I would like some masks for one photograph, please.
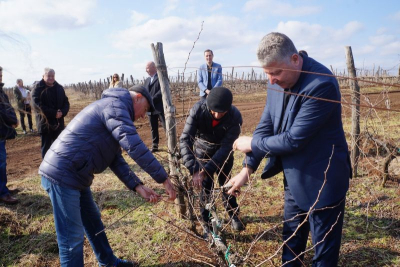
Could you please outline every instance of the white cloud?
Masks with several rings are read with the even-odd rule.
[[[105,58],[112,59],[131,59],[133,57],[132,53],[128,53],[120,54],[116,53],[113,53],[105,55]]]
[[[363,24],[357,21],[351,21],[345,25],[343,29],[341,29],[335,30],[334,34],[334,38],[335,38],[338,40],[343,40],[347,39],[351,37],[357,33],[364,29],[364,28]]]
[[[246,12],[256,10],[265,13],[265,15],[270,15],[290,17],[296,17],[319,13],[322,10],[321,7],[315,6],[294,6],[289,3],[285,3],[284,1],[276,0],[250,0],[245,3],[244,9]]]
[[[3,1],[0,1],[0,24],[3,30],[8,32],[39,33],[44,33],[50,30],[79,28],[88,25],[90,20],[90,12],[95,5],[97,0],[87,0],[83,1],[77,0],[59,0],[55,1],[51,0],[7,0]]]
[[[132,10],[131,13],[131,18],[130,18],[132,25],[136,25],[148,19],[148,15],[143,14],[138,12],[134,10]]]
[[[311,24],[306,22],[294,21],[289,21],[287,22],[280,22],[277,27],[276,30],[285,34],[292,39],[296,46],[303,47],[314,43],[318,41],[324,33],[325,29],[321,25],[317,24]]]
[[[372,45],[366,45],[364,46],[363,46],[358,49],[357,48],[357,53],[361,55],[367,55],[373,53],[376,49],[376,47]]]
[[[307,22],[293,21],[289,21],[287,22],[280,22],[277,27],[276,30],[285,34],[289,36],[293,40],[296,45],[304,47],[305,46],[315,47],[323,44],[328,46],[332,46],[347,40],[354,36],[364,28],[363,24],[356,22],[350,22],[346,24],[343,28],[335,29],[328,27],[324,27],[318,24],[311,24]]]
[[[377,35],[369,37],[370,42],[374,45],[378,46],[382,46],[386,44],[395,40],[396,38],[397,37],[393,35],[389,35],[381,34],[382,35]]]
[[[383,34],[387,32],[389,30],[385,27],[381,27],[377,29],[376,33],[379,34]]]
[[[171,16],[166,18],[149,20],[141,24],[134,25],[115,34],[110,38],[116,48],[126,51],[138,50],[143,48],[150,49],[150,43],[163,42],[163,49],[168,65],[178,66],[182,67],[186,61],[189,52],[198,36],[201,27],[202,21],[204,21],[203,30],[199,38],[191,55],[191,59],[194,58],[197,60],[194,64],[203,63],[203,51],[208,48],[212,49],[215,53],[216,57],[216,61],[221,54],[230,53],[231,49],[244,45],[256,45],[261,38],[262,34],[253,32],[238,18],[231,16],[211,16],[203,18],[199,17],[187,19]]]
[[[390,18],[396,21],[400,21],[400,11],[397,12],[390,16]]]
[[[177,9],[179,2],[179,0],[168,0],[167,2],[166,0],[165,6],[165,10],[164,8],[163,15],[165,16],[167,15],[176,9]]]
[[[395,41],[388,44],[384,45],[380,51],[381,51],[380,55],[400,55],[400,41]]]
[[[211,11],[215,11],[222,8],[223,6],[223,4],[221,3],[219,3],[215,5],[210,8]]]

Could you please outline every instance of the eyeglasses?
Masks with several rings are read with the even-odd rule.
[[[119,78],[116,76],[112,77],[115,78]]]

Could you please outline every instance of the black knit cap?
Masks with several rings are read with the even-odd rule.
[[[211,110],[217,112],[224,112],[229,110],[232,104],[233,97],[231,92],[228,88],[222,87],[216,87],[210,90],[210,92],[206,99],[207,107]]]
[[[129,91],[133,91],[137,93],[139,93],[144,96],[147,100],[150,106],[149,112],[153,112],[155,110],[152,98],[150,94],[147,89],[143,86],[139,85],[136,85],[129,88]]]

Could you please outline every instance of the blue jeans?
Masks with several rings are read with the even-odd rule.
[[[6,148],[5,146],[6,142],[5,140],[1,140],[0,143],[0,198],[9,194],[9,191],[6,185],[7,185],[7,181],[6,164]]]
[[[99,210],[93,199],[91,191],[89,187],[81,191],[62,187],[55,184],[42,176],[41,182],[43,187],[47,192],[51,200],[53,208],[55,226],[56,230],[59,249],[60,260],[61,266],[69,266],[77,267],[84,266],[83,253],[84,235],[86,235],[92,247],[100,266],[113,266],[117,260],[108,242],[105,231],[96,236],[94,235],[104,229]]]

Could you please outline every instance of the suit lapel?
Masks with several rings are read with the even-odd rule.
[[[292,95],[290,95],[289,98],[283,119],[282,124],[282,131],[283,133],[286,129],[286,127],[290,111],[292,107],[296,96]],[[288,93],[293,93],[290,91],[288,91]],[[283,106],[283,103],[282,104]]]
[[[275,114],[279,116],[274,116],[278,119],[274,120],[274,134],[278,134],[280,126],[280,122],[282,114],[283,105],[284,97],[284,90],[281,88],[276,86],[273,87],[275,87],[274,90],[278,89],[279,88],[279,91],[275,91],[276,95],[277,93],[276,102],[276,109]],[[268,86],[274,86],[269,84]]]

